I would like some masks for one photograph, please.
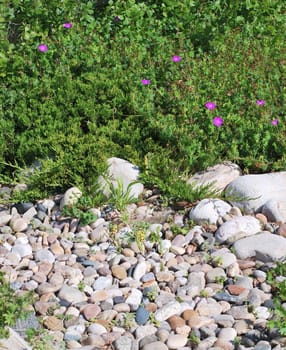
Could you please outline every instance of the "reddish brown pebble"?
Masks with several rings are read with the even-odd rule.
[[[228,285],[227,288],[230,294],[235,295],[239,295],[245,291],[247,289],[243,287],[238,285]]]
[[[87,306],[86,304],[82,310],[82,312],[84,316],[88,321],[91,320],[97,316],[101,311],[100,307],[97,305],[92,304],[88,304]]]

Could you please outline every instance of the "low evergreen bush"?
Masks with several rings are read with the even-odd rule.
[[[21,180],[25,168],[35,167],[27,180],[36,193],[47,193],[62,190],[74,185],[90,189],[105,166],[106,159],[115,156],[127,159],[141,167],[145,181],[149,183],[161,181],[172,183],[174,172],[189,174],[226,159],[237,163],[246,171],[261,172],[285,169],[285,57],[285,2],[281,0],[209,1],[193,0],[127,1],[51,0],[4,0],[0,6],[1,37],[0,64],[0,170],[2,181]],[[206,102],[214,102],[215,109],[207,107]]]

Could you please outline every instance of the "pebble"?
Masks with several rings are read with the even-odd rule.
[[[146,233],[146,241],[144,254],[136,246],[123,241],[119,247],[110,239],[110,224],[114,224],[123,235],[130,231],[132,220],[127,224],[119,221],[120,213],[116,213],[116,223],[104,208],[92,208],[99,218],[89,226],[81,227],[76,219],[60,217],[64,196],[59,196],[54,200],[43,200],[38,203],[15,207],[0,213],[0,270],[6,273],[14,289],[21,293],[32,289],[38,296],[32,308],[42,317],[45,328],[64,343],[67,349],[76,348],[86,349],[105,348],[140,350],[171,349],[186,350],[191,348],[190,334],[195,333],[200,341],[195,349],[233,349],[236,337],[241,338],[240,350],[247,346],[259,350],[270,350],[272,345],[284,347],[281,337],[267,336],[267,322],[272,316],[271,306],[273,302],[271,286],[267,282],[267,269],[269,264],[285,255],[285,224],[273,225],[270,215],[277,215],[268,202],[268,212],[244,215],[239,209],[223,201],[208,199],[201,201],[185,216],[170,210],[162,210],[146,203],[142,207],[132,204],[132,216],[138,213],[151,224]],[[170,218],[180,229],[184,229],[186,216],[193,217],[196,213],[196,226],[189,228],[186,234],[174,234]],[[160,241],[152,244],[147,239],[154,231],[160,235]],[[226,239],[219,238],[222,234]]]
[[[188,340],[187,336],[182,334],[173,334],[175,335],[170,335],[167,340],[167,345],[169,349],[176,349],[182,347],[186,345]]]

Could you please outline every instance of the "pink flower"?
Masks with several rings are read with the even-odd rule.
[[[72,28],[73,25],[71,24],[73,23],[67,22],[63,24],[64,29],[65,28],[69,28],[68,29]]]
[[[149,85],[151,81],[147,79],[142,79],[141,82],[143,85]]]
[[[257,105],[262,106],[265,104],[265,100],[257,100],[256,103]]]
[[[182,58],[180,56],[176,55],[175,54],[172,58],[172,61],[175,62],[180,62]]]
[[[213,123],[216,127],[220,127],[222,126],[224,122],[223,118],[222,118],[218,116],[213,119]]]
[[[279,119],[275,119],[271,121],[271,124],[275,126],[277,125],[279,121],[277,120]]]
[[[38,44],[38,50],[41,52],[47,52],[48,50],[48,46],[44,44],[40,44],[39,46]]]
[[[214,110],[216,108],[216,104],[213,102],[207,102],[205,105],[205,107],[209,110]]]

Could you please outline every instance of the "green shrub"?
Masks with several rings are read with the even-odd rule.
[[[5,338],[9,336],[9,332],[7,327],[12,327],[15,325],[18,318],[25,318],[29,313],[28,308],[31,304],[33,299],[32,298],[32,294],[29,292],[22,296],[16,296],[15,291],[11,287],[4,277],[4,273],[0,271],[0,296],[1,300],[0,307],[0,338]]]
[[[0,169],[2,182],[8,178],[19,179],[19,172],[7,164],[18,165],[22,168],[30,167],[37,159],[42,165],[29,176],[30,187],[36,191],[55,192],[76,185],[90,189],[103,169],[106,159],[112,156],[124,158],[144,168],[145,156],[165,179],[176,170],[178,174],[189,174],[226,159],[238,163],[245,171],[260,172],[285,169],[285,131],[283,102],[285,98],[285,63],[283,58],[285,23],[285,2],[281,0],[243,1],[243,2],[187,0],[176,2],[169,0],[84,1],[70,0],[59,1],[5,0],[0,10],[2,23],[0,65],[0,144]],[[218,115],[224,119],[224,125],[219,128],[212,125],[213,117]],[[209,112],[203,105],[208,101],[216,101],[217,109]],[[149,182],[163,181],[149,171]],[[40,44],[48,45],[45,53],[37,50]],[[178,63],[171,60],[175,54],[183,58]],[[266,100],[265,106],[257,106],[256,100]],[[142,85],[141,79],[151,80],[149,85]],[[64,28],[63,23],[72,23],[72,28]],[[273,119],[279,119],[277,126],[270,124]],[[163,166],[158,168],[160,158]],[[173,176],[166,187],[172,184]]]

